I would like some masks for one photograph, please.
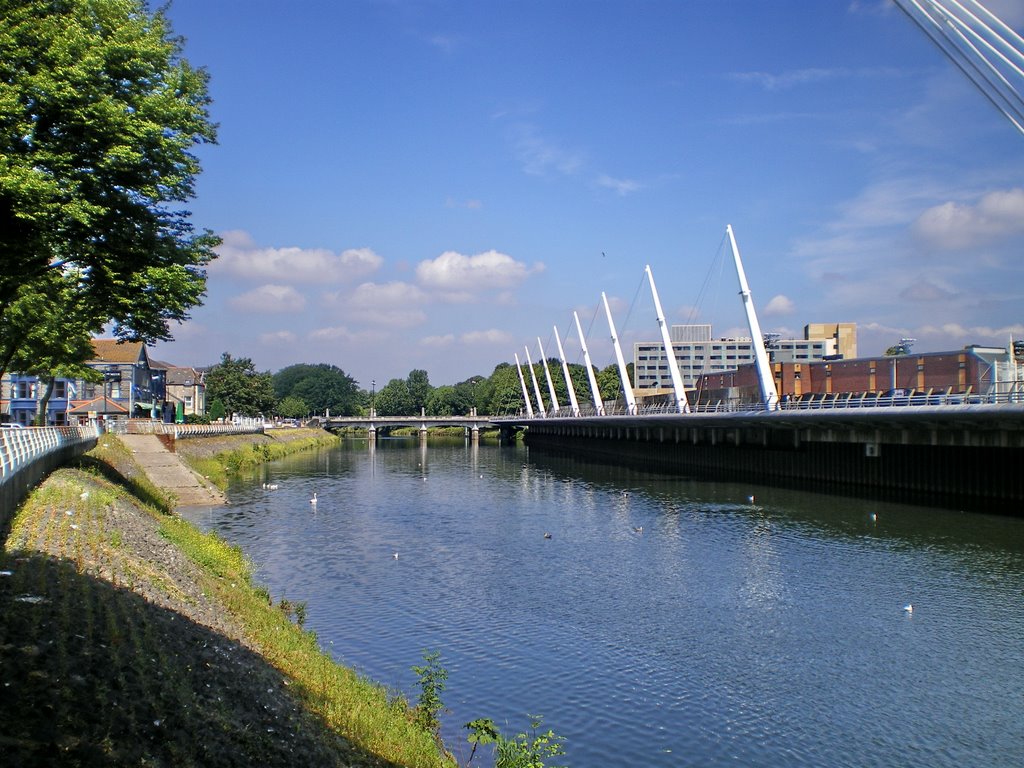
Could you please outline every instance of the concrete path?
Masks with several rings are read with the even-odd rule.
[[[143,469],[149,479],[157,486],[173,494],[176,499],[176,506],[203,506],[226,503],[222,492],[192,470],[175,454],[168,450],[156,435],[138,435],[126,434],[119,436],[122,441],[133,453],[135,459]]]

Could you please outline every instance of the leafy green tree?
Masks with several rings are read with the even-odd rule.
[[[500,363],[494,370],[484,391],[489,395],[485,407],[480,409],[480,413],[493,414],[513,413],[525,408],[521,385],[516,367],[508,363]]]
[[[607,401],[624,400],[620,374],[616,364],[611,364],[597,372],[596,377],[601,396],[603,401]]]
[[[234,358],[226,351],[222,356],[221,362],[210,369],[205,376],[207,398],[214,400],[220,399],[227,412],[252,417],[273,412],[276,403],[271,374],[267,372],[261,373],[256,371],[250,358]]]
[[[400,416],[419,415],[415,407],[406,380],[396,378],[389,381],[387,385],[377,392],[375,398],[375,408],[378,416]]]
[[[78,301],[77,282],[56,271],[42,277],[35,284],[20,287],[7,318],[18,330],[19,340],[16,345],[9,345],[4,354],[6,365],[0,368],[0,377],[7,366],[21,373],[36,376],[43,386],[43,390],[35,423],[43,426],[46,422],[48,404],[54,389],[56,378],[81,378],[87,381],[101,381],[101,374],[84,364],[94,355],[91,340],[92,323],[88,322],[81,313],[74,311]],[[62,306],[66,311],[51,311],[53,306]]]
[[[457,386],[449,385],[443,385],[432,389],[425,406],[427,415],[436,416],[460,416],[469,414],[473,406],[473,402],[469,392],[465,388],[461,389]]]
[[[214,398],[211,403],[208,411],[209,421],[219,421],[225,417],[226,411],[223,401],[219,398]]]
[[[276,411],[279,416],[286,418],[302,419],[308,416],[310,411],[309,407],[303,399],[290,395],[283,399],[278,403]]]
[[[406,381],[412,402],[412,406],[415,412],[419,413],[421,409],[425,407],[432,388],[430,384],[427,371],[420,369],[413,369],[409,374]]]
[[[17,324],[7,319],[22,287],[44,293],[48,274],[74,275],[80,300],[70,308],[47,301],[47,313],[80,312],[83,323],[96,327],[110,322],[117,338],[146,341],[170,338],[168,323],[186,318],[205,290],[205,267],[219,241],[211,232],[195,233],[184,205],[194,194],[194,180],[201,167],[191,148],[217,138],[208,116],[207,73],[193,68],[181,56],[182,40],[173,35],[163,11],[151,14],[142,0],[0,0],[0,254],[0,355],[19,341]]]
[[[317,365],[301,364],[289,366],[277,372],[273,377],[273,384],[276,397],[281,400],[291,395],[305,401],[310,413],[323,413],[328,410],[334,415],[356,415],[360,410],[362,402],[362,395],[354,379],[337,366],[322,363]]]

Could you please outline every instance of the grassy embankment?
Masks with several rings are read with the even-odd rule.
[[[245,765],[448,766],[430,734],[415,726],[408,703],[329,659],[318,647],[315,636],[295,624],[251,578],[251,569],[240,550],[159,509],[166,497],[146,479],[118,439],[106,435],[81,468],[59,470],[45,481],[17,512],[0,553],[0,602],[5,618],[0,627],[0,665],[5,691],[0,700],[0,749],[19,765]]]
[[[225,491],[231,474],[250,469],[290,454],[319,447],[338,445],[339,437],[325,431],[316,429],[280,429],[261,434],[248,434],[193,438],[176,441],[176,452],[186,463],[220,488]]]

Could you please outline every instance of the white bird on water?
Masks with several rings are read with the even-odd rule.
[[[913,613],[914,608],[912,603],[909,603],[903,607],[903,611],[909,614]]]
[[[309,501],[310,504],[315,505],[317,504],[317,495],[314,491],[312,498]]]

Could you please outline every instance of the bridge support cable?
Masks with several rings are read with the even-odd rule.
[[[514,354],[518,376],[521,386],[525,405],[528,417],[533,419],[534,413],[530,398],[523,374],[518,354]]]
[[[536,398],[537,407],[542,416],[546,416],[546,407],[545,407],[532,361],[528,348],[524,346],[526,357],[534,391]]]
[[[628,371],[625,363],[612,316],[606,294],[602,292],[602,298],[608,322],[617,363],[619,369],[623,393],[626,401],[627,413],[636,414],[636,403],[631,382],[628,375]]]
[[[580,414],[580,409],[564,351],[557,327],[553,327],[556,342],[571,408],[573,415],[578,417]]]
[[[755,365],[758,377],[762,399],[766,410],[775,410],[778,406],[778,396],[762,334],[755,310],[734,234],[731,225],[727,225],[727,233],[732,251],[740,287],[740,294],[748,322],[755,359]]]
[[[679,370],[666,321],[651,269],[648,264],[645,269],[650,285],[656,312],[658,324],[665,350],[676,400],[677,409],[679,413],[688,413],[690,410],[681,376]]]
[[[894,0],[897,6],[1011,123],[1024,135],[1024,97],[1020,94],[1024,86],[1024,39],[976,0]]]
[[[557,415],[559,411],[559,405],[555,389],[541,339],[537,337],[543,368],[549,393],[551,400],[553,413]]]
[[[574,310],[573,315],[584,358],[585,366],[596,412],[600,415],[604,415],[603,403],[598,385],[595,377],[594,370],[584,335],[581,328],[578,313]]]

